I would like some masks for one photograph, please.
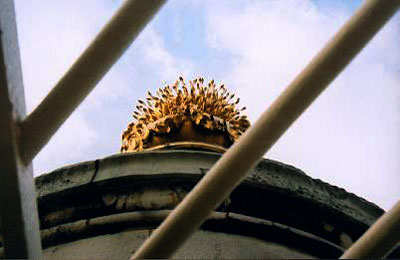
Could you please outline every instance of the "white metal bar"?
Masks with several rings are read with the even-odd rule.
[[[39,227],[35,189],[33,179],[33,172],[30,164],[24,165],[20,160],[18,148],[18,131],[17,120],[23,119],[25,115],[25,106],[24,93],[16,26],[14,5],[12,0],[0,0],[0,203],[1,231],[3,235],[5,254],[6,258],[10,259],[19,258],[41,258],[41,242],[39,232]]]
[[[341,259],[349,259],[372,258],[383,258],[395,248],[400,242],[400,201],[398,201],[396,205],[389,211],[383,215],[368,229],[366,233],[349,248],[341,257]]]
[[[21,126],[21,138],[20,142],[22,157],[25,162],[30,162],[77,107],[118,59],[160,8],[167,0],[126,0],[122,6],[73,65],[66,73],[42,102],[23,122]]]
[[[230,148],[160,226],[145,242],[132,257],[133,259],[152,258],[169,258],[201,224],[212,211],[221,203],[280,137],[358,53],[396,11],[400,4],[399,0],[384,1],[380,0],[367,0],[355,14],[336,34],[330,41],[261,116],[259,120]]]

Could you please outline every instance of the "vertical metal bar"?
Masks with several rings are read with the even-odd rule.
[[[22,122],[21,129],[21,153],[22,159],[26,162],[31,161],[52,136],[96,85],[110,68],[119,58],[144,27],[167,0],[127,0],[91,43],[88,47],[35,110]]]
[[[18,132],[17,121],[22,119],[25,115],[25,105],[23,84],[21,70],[14,5],[12,0],[1,0],[0,3],[0,210],[1,222],[6,258],[41,258],[41,243],[39,231],[38,213],[36,203],[36,197],[33,179],[33,173],[31,165],[25,165],[20,161],[18,146]]]
[[[341,257],[341,259],[349,259],[372,258],[383,258],[395,248],[400,242],[400,201],[398,201],[394,207],[389,211],[382,216],[368,229],[366,233],[361,236]]]
[[[358,53],[379,30],[400,6],[400,0],[367,0],[362,6],[335,35],[329,42],[261,116],[257,122],[229,149],[196,186],[174,210],[154,233],[145,242],[131,258],[137,259],[148,258],[166,258],[171,256],[201,224],[206,218],[230,193],[280,137]]]

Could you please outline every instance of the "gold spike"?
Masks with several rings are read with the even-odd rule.
[[[188,95],[188,90],[185,84],[182,86],[182,87],[184,94],[185,97],[189,96]]]
[[[165,91],[168,96],[168,97],[172,97],[173,96],[173,92],[169,85],[168,85],[166,89],[166,91]]]
[[[174,89],[175,93],[177,93],[178,87],[178,81],[176,81],[176,82],[173,86],[173,91]]]
[[[153,107],[154,105],[152,101],[151,103],[148,99],[147,102],[146,102],[149,107]]]

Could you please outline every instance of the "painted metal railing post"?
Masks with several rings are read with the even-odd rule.
[[[132,257],[133,259],[150,258],[166,258],[171,256],[197,229],[210,213],[221,203],[280,137],[358,53],[396,11],[400,5],[400,0],[383,1],[379,0],[367,0],[355,14],[336,34],[328,43],[261,116],[257,121],[221,158],[195,187],[173,211],[160,226],[143,244]]]
[[[126,0],[122,6],[102,30],[78,59],[60,80],[47,96],[40,104],[21,124],[21,132],[20,149],[22,153],[22,157],[25,162],[30,162],[71,114],[102,78],[106,73],[119,58],[144,27],[167,0]]]
[[[8,259],[23,258],[41,258],[41,243],[39,229],[39,223],[37,210],[35,189],[33,179],[33,172],[30,163],[25,164],[21,161],[18,147],[19,131],[17,122],[25,117],[25,102],[19,51],[15,15],[14,4],[12,0],[0,0],[0,206],[1,232],[3,236],[3,247],[5,250],[5,257]]]

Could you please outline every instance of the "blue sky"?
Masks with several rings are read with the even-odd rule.
[[[50,171],[62,166],[107,156],[118,152],[120,144],[120,135],[130,121],[130,116],[136,100],[144,96],[147,89],[153,90],[165,84],[172,83],[181,75],[188,79],[199,76],[225,83],[232,90],[238,93],[247,109],[253,122],[358,7],[362,1],[296,0],[221,0],[217,1],[203,0],[170,0],[145,29],[118,62],[42,151],[34,161],[35,176]],[[280,140],[265,157],[275,159],[299,167],[311,176],[341,187],[388,209],[400,198],[400,161],[400,46],[400,18],[398,13],[389,23]],[[34,109],[122,3],[122,0],[16,0],[16,11],[27,106],[29,112]]]

